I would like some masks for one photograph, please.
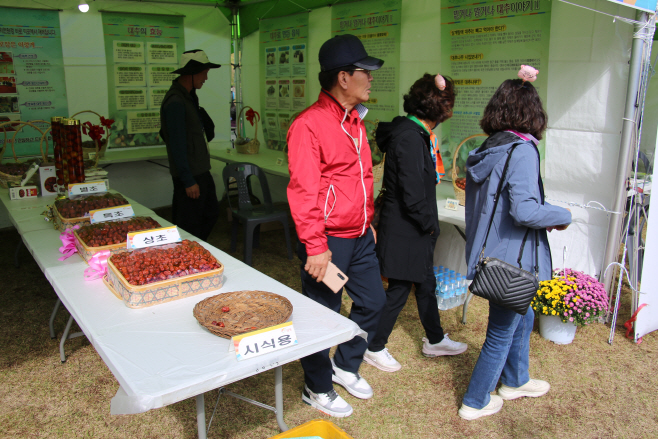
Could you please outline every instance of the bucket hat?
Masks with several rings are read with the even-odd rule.
[[[181,56],[181,61],[180,63],[182,67],[172,72],[173,74],[186,75],[192,75],[200,73],[204,70],[218,68],[222,65],[211,63],[203,50],[196,49],[194,50],[186,51]]]
[[[348,34],[336,36],[326,41],[322,46],[319,52],[319,60],[322,71],[327,71],[339,68],[353,65],[357,67],[369,70],[377,70],[383,65],[384,61],[368,55],[360,39],[354,35]]]

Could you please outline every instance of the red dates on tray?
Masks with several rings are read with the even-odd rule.
[[[116,254],[109,259],[131,285],[144,285],[149,283],[161,281],[221,268],[215,258],[206,249],[196,242],[183,239],[183,242],[158,248],[157,247]]]
[[[89,211],[92,210],[107,208],[129,204],[127,200],[123,196],[118,194],[107,193],[102,195],[94,195],[79,199],[67,199],[57,200],[55,203],[57,209],[63,218],[79,218],[88,215]]]
[[[108,245],[125,243],[127,239],[127,234],[131,232],[151,229],[160,227],[159,223],[153,219],[148,217],[136,217],[124,221],[106,222],[98,223],[84,226],[79,229],[77,233],[81,240],[89,247],[99,247]]]

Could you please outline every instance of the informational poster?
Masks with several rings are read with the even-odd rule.
[[[53,10],[19,9],[2,7],[0,15],[0,123],[12,120],[30,121],[47,120],[54,116],[68,116],[68,110],[62,51],[59,13]],[[7,140],[16,135],[14,146],[18,156],[35,155],[40,153],[41,132],[27,126],[17,133],[12,132],[13,128],[7,128]],[[49,125],[43,123],[35,122],[44,132]],[[6,138],[0,134],[0,148],[3,144]],[[49,137],[49,144],[52,152],[52,141]]]
[[[116,148],[139,146],[160,145],[164,142],[159,137],[160,124],[159,112],[162,101],[176,75],[171,72],[178,69],[178,64],[184,48],[184,32],[182,16],[102,12],[103,29],[107,62],[108,76],[110,118],[115,120],[113,131],[113,141],[109,147]]]
[[[335,5],[331,7],[332,19],[331,31],[332,35],[353,34],[360,38],[367,52],[371,56],[385,60],[382,68],[372,72],[373,80],[371,84],[370,99],[364,104],[369,110],[365,119],[373,124],[366,123],[373,161],[373,165],[379,164],[383,158],[374,141],[374,127],[377,121],[389,121],[399,115],[400,86],[399,88],[400,62],[401,8],[402,0],[369,0],[359,2]]]
[[[540,71],[533,85],[537,89],[546,109],[551,9],[551,2],[547,0],[534,0],[523,2],[494,0],[475,4],[466,0],[456,0],[441,10],[442,73],[451,77],[456,82],[457,96],[452,118],[442,124],[441,152],[446,170],[446,176],[450,176],[455,148],[469,136],[482,133],[479,123],[485,107],[497,88],[505,79],[516,79],[521,65],[530,65]],[[481,144],[485,137],[476,137],[466,142],[459,150],[456,164],[462,177],[468,152]],[[543,141],[539,146],[543,158]]]
[[[308,97],[306,92],[307,70],[308,24],[308,12],[285,17],[260,20],[260,65],[261,107],[264,112],[263,132],[268,149],[284,150],[288,128],[293,118],[309,105]]]

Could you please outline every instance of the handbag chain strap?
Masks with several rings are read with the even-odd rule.
[[[494,203],[491,215],[488,222],[488,225],[479,259],[481,261],[483,260],[489,233],[492,225],[499,198],[501,194],[505,178],[513,150],[521,143],[515,143],[507,152],[507,157],[499,182],[494,198]],[[519,268],[523,268],[521,261],[525,245],[530,229],[531,228],[527,228],[522,241],[517,261]],[[535,229],[535,276],[538,277],[538,256],[539,242],[537,229]],[[539,180],[541,196],[543,205],[543,187],[540,176]]]

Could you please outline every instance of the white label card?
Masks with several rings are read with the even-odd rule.
[[[459,205],[459,201],[455,199],[447,198],[446,201],[445,208],[449,210],[454,210],[456,211]]]
[[[107,187],[105,181],[95,181],[91,182],[70,184],[68,186],[68,193],[69,197],[74,196],[94,194],[98,194],[107,192]]]
[[[154,246],[162,245],[171,243],[180,242],[181,240],[179,232],[176,226],[169,227],[161,228],[151,230],[127,233],[127,249],[133,249],[144,248]]]
[[[278,325],[235,336],[232,339],[235,348],[236,360],[240,361],[261,355],[277,351],[284,348],[296,345],[298,343],[292,322],[288,322]]]
[[[121,206],[102,209],[92,210],[90,212],[90,220],[92,224],[102,222],[109,221],[126,218],[135,217],[131,204]]]

